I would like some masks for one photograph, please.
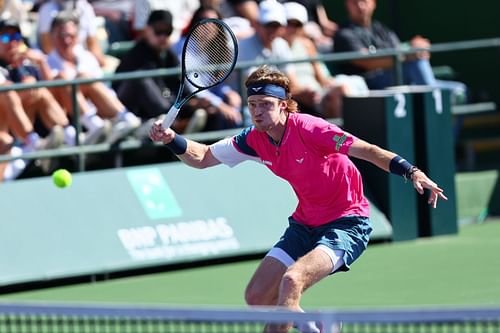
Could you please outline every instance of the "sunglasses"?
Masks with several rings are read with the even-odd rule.
[[[303,25],[300,21],[296,20],[290,20],[287,22],[287,26],[295,28],[299,28],[303,26]]]
[[[64,39],[69,38],[73,39],[77,38],[77,34],[73,34],[65,32],[60,32],[58,35],[59,38]]]
[[[7,44],[11,42],[12,41],[20,41],[23,39],[22,35],[18,32],[10,34],[6,33],[0,35],[0,42],[4,44]]]
[[[281,28],[283,26],[280,23],[276,22],[270,22],[272,23],[268,23],[264,25],[265,28],[270,29],[272,30]]]
[[[157,36],[169,36],[171,34],[172,30],[170,29],[153,29],[154,34]]]

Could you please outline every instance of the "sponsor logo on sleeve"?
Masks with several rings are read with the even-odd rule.
[[[335,149],[339,152],[342,146],[346,140],[348,135],[344,134],[342,136],[336,135],[333,137],[333,141],[337,144],[335,144]]]

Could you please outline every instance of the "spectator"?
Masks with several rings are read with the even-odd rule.
[[[145,132],[139,131],[139,137],[147,136],[149,128],[154,120],[168,112],[175,101],[180,85],[179,77],[175,76],[153,77],[123,81],[115,81],[113,86],[120,100],[124,103],[126,107],[142,119],[145,124],[141,127]],[[121,62],[116,71],[117,73],[141,70],[150,70],[162,68],[176,68],[180,66],[177,56],[171,49],[169,38],[173,29],[171,12],[164,10],[152,11],[143,35],[137,42],[133,48],[123,55]],[[199,108],[200,101],[195,97],[189,100],[182,108],[173,126],[179,131],[184,132],[198,131],[204,127],[206,122],[206,111]]]
[[[23,1],[19,0],[0,0],[0,20],[13,20],[19,23],[23,36],[29,36],[31,31],[30,30],[31,26],[28,20],[28,12],[24,6]]]
[[[320,61],[309,61],[295,64],[296,74],[299,78],[302,85],[310,87],[321,95],[321,100],[319,110],[325,118],[337,118],[342,116],[342,99],[344,95],[365,94],[369,91],[364,81],[360,76],[350,76],[342,75],[337,78],[332,77],[329,71],[324,63]],[[308,21],[308,16],[306,8],[298,2],[288,2],[284,4],[286,12],[287,22],[286,34],[285,32],[284,37],[288,42],[291,49],[291,53],[294,58],[312,58],[317,57],[318,53],[314,42],[305,35],[304,26]]]
[[[214,0],[200,0],[200,6],[208,6],[217,10],[220,14],[226,24],[228,24],[235,35],[238,39],[243,39],[249,37],[255,33],[253,27],[257,20],[259,9],[258,3],[254,0],[238,0],[234,1]]]
[[[115,93],[102,82],[95,82],[79,86],[80,92],[77,96],[80,110],[82,114],[82,123],[88,130],[85,143],[90,144],[95,143],[106,134],[104,119],[110,119],[112,124],[111,134],[105,138],[108,143],[113,143],[125,137],[140,126],[140,121],[136,116],[127,110],[117,97]],[[96,78],[101,77],[103,73],[94,55],[77,43],[77,38],[79,31],[78,20],[74,15],[63,12],[53,19],[51,29],[51,42],[54,47],[48,57],[48,62],[52,70],[52,74],[60,79],[71,80],[77,78]],[[71,112],[73,105],[69,91],[70,87],[57,88],[57,96],[67,111]],[[95,107],[95,111],[88,105],[87,98]]]
[[[321,1],[319,0],[297,0],[295,1],[285,1],[285,3],[292,2],[296,2],[302,5],[306,8],[309,20],[304,26],[304,30],[307,36],[311,38],[315,43],[318,50],[323,53],[327,53],[333,51],[333,37],[338,28],[337,24],[330,19]]]
[[[349,21],[341,27],[334,37],[334,52],[358,51],[374,53],[377,49],[398,48],[402,46],[398,37],[392,30],[372,18],[376,7],[376,0],[345,0]],[[359,60],[339,64],[339,69],[342,73],[362,75],[365,79],[370,89],[383,89],[396,84],[393,68],[394,62],[392,57],[384,57]],[[455,93],[461,95],[465,94],[465,85],[458,82],[435,80],[429,60],[431,55],[426,51],[421,51],[406,57],[403,63],[403,78],[405,84],[418,85],[427,85],[451,90]],[[420,36],[416,36],[410,40],[409,45],[415,48],[430,48],[430,41]]]
[[[282,38],[287,23],[285,10],[283,5],[274,0],[264,0],[259,5],[259,17],[258,22],[255,26],[256,34],[239,42],[238,62],[247,61],[257,61],[262,62],[271,60],[280,61],[288,61],[292,60],[291,50],[286,40]],[[284,64],[276,66],[283,72],[286,73],[291,82],[291,87],[294,98],[298,102],[302,112],[318,115],[322,113],[318,110],[321,99],[320,94],[309,87],[300,84],[295,72],[295,66],[292,64]],[[256,68],[250,68],[242,75],[245,77]],[[234,89],[236,83],[232,82]]]
[[[56,17],[59,12],[70,12],[79,18],[79,28],[78,42],[91,52],[96,58],[101,67],[107,67],[106,60],[99,41],[97,37],[97,33],[96,16],[93,8],[87,0],[49,0],[41,5],[38,14],[38,25],[37,29],[38,35],[39,47],[47,54],[51,52],[53,48],[52,40],[50,34],[52,20]]]
[[[133,0],[89,0],[89,2],[92,6],[96,15],[105,18],[105,27],[108,37],[108,43],[110,44],[114,42],[127,41],[132,39],[131,26],[131,16]]]
[[[64,142],[69,145],[74,145],[76,131],[69,123],[64,111],[47,88],[38,88],[25,90],[3,92],[0,101],[0,112],[3,118],[1,131],[5,143],[9,144],[9,139],[6,133],[10,132],[22,144],[16,151],[20,154],[37,150],[55,148],[59,146]],[[1,79],[0,84],[5,85],[13,83],[33,83],[37,81],[50,79],[50,72],[45,55],[39,51],[28,48],[24,43],[21,33],[19,22],[10,20],[0,22],[0,63]],[[17,160],[11,163],[10,173],[4,175],[4,179],[15,179],[27,165],[27,161]],[[35,129],[35,122],[39,119],[41,123],[40,135]],[[48,133],[47,140],[42,140],[39,136]],[[45,171],[49,168],[49,164],[44,163]]]
[[[148,18],[152,11],[159,10],[166,10],[170,12],[173,18],[172,24],[173,28],[172,33],[170,37],[173,42],[177,41],[180,36],[181,32],[188,24],[195,10],[199,7],[200,3],[199,0],[177,0],[173,1],[157,0],[134,0],[133,13],[133,30],[135,35],[135,39],[138,39],[142,37],[147,25]]]
[[[241,107],[241,96],[227,84],[222,83],[212,88],[198,93],[197,97],[205,101],[204,107],[208,114],[207,124],[204,130],[218,130],[237,127],[242,124]],[[203,5],[196,10],[190,23],[186,28],[178,42],[174,44],[173,49],[180,59],[185,41],[188,33],[197,23],[203,19],[222,19],[219,13],[214,7]],[[210,42],[208,39],[206,42]]]

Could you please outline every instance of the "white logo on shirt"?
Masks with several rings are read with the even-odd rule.
[[[263,160],[262,159],[263,164],[265,164],[271,166],[273,165],[271,161]]]
[[[261,87],[253,87],[252,90],[256,92],[257,92],[263,88]]]
[[[300,164],[304,161],[304,158],[300,158],[302,159],[296,159],[296,162]]]

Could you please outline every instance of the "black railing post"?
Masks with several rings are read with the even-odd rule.
[[[71,83],[71,91],[72,111],[75,123],[76,133],[76,140],[75,145],[79,147],[82,143],[80,141],[80,134],[82,131],[80,116],[80,111],[78,103],[77,95],[78,91],[78,83]],[[85,153],[81,152],[76,156],[78,167],[78,171],[83,172],[85,169]]]

